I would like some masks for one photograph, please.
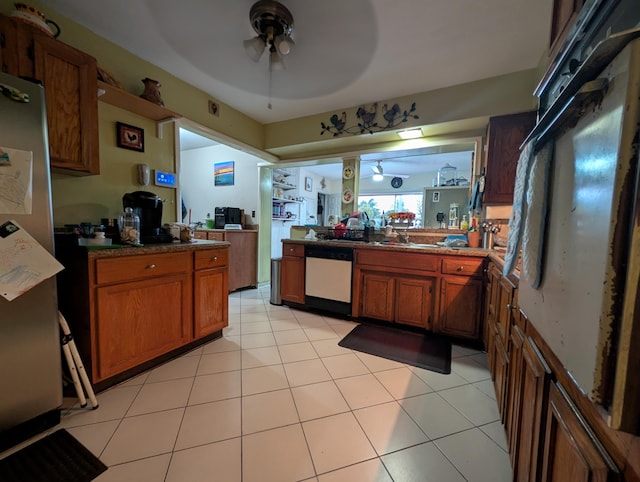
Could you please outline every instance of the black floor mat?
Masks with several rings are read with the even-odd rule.
[[[90,482],[108,468],[85,447],[63,428],[53,433],[0,460],[0,481],[7,482]]]
[[[355,328],[339,342],[340,346],[404,363],[436,372],[446,374],[451,373],[451,342],[446,338],[430,333],[421,333],[394,328],[367,324],[360,324]]]

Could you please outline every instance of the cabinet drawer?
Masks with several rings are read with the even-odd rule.
[[[96,284],[104,284],[149,278],[177,273],[185,272],[190,270],[190,253],[184,252],[182,253],[152,254],[146,255],[129,256],[96,260]]]
[[[436,272],[438,269],[438,257],[434,255],[415,253],[403,253],[393,252],[386,250],[378,250],[356,249],[356,264],[410,269],[423,271]]]
[[[228,249],[211,249],[207,250],[197,251],[194,253],[195,259],[195,270],[209,269],[228,265]]]
[[[197,230],[195,231],[194,232],[194,239],[198,239],[205,240],[207,239],[207,232],[205,231],[201,231]]]
[[[472,258],[459,256],[461,257],[450,257],[442,259],[442,274],[448,274],[477,277],[482,277],[483,272],[482,270],[484,258]]]
[[[299,244],[283,243],[283,256],[304,257],[304,244]]]

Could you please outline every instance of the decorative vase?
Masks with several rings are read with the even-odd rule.
[[[470,231],[467,233],[468,243],[469,247],[476,248],[480,247],[480,232],[478,231]]]

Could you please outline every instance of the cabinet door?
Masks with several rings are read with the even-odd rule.
[[[196,271],[194,275],[194,338],[198,338],[215,332],[227,326],[228,326],[228,276],[226,268],[216,268]]]
[[[486,177],[483,199],[483,204],[512,204],[514,191],[516,168],[520,153],[520,145],[535,125],[536,111],[528,112],[490,118],[487,132]]]
[[[283,256],[281,267],[281,285],[280,287],[282,300],[302,304],[305,302],[304,285],[305,287],[305,261],[304,257],[287,256]]]
[[[501,276],[499,283],[498,302],[497,300],[496,313],[498,331],[506,348],[508,347],[508,343],[510,331],[510,327],[512,323],[512,318],[516,310],[514,305],[517,301],[517,291],[515,285],[507,278]]]
[[[45,35],[34,34],[35,71],[34,76],[42,82],[46,90],[46,103],[48,123],[49,151],[52,168],[59,168],[75,174],[99,174],[98,116],[97,97],[97,66],[95,58]]]
[[[98,288],[96,292],[97,345],[97,356],[94,361],[94,372],[98,375],[93,379],[94,383],[127,370],[181,346],[191,339],[191,283],[189,274],[181,274],[135,282],[124,283]]]
[[[523,369],[522,352],[524,340],[524,335],[518,326],[514,324],[511,330],[509,356],[509,367],[507,384],[506,407],[506,415],[505,428],[512,466],[515,470],[517,448],[520,425],[520,409],[522,401],[522,389]]]
[[[252,286],[256,286],[257,282],[257,232],[232,231],[224,233],[209,233],[212,234],[223,234],[225,240],[231,243],[229,251],[229,290],[234,291],[241,288]]]
[[[560,482],[569,481],[576,482],[609,481],[620,480],[620,475],[614,464],[563,389],[560,385],[552,384],[550,390],[546,426],[546,435],[544,447],[542,480],[550,482]]]
[[[553,9],[551,25],[549,48],[549,58],[553,59],[560,49],[566,38],[571,26],[574,22],[580,10],[584,4],[584,0],[554,0],[553,5]]]
[[[526,336],[523,346],[523,367],[522,390],[522,401],[520,409],[520,436],[518,441],[517,458],[515,480],[519,482],[543,480],[540,476],[542,467],[541,451],[543,442],[543,430],[546,417],[546,411],[551,371],[534,343],[530,338]]]
[[[495,333],[494,344],[493,342],[494,358],[494,387],[498,409],[502,423],[505,424],[506,416],[505,406],[506,408],[507,379],[509,371],[509,358],[504,345],[498,333]]]
[[[435,283],[435,278],[415,277],[406,277],[397,277],[395,281],[396,286],[395,301],[395,322],[402,324],[406,324],[428,329],[431,329],[431,323],[434,306],[433,299],[433,294]]]
[[[436,331],[443,334],[476,340],[481,336],[480,328],[483,284],[481,279],[473,279],[464,277],[442,276],[441,281],[439,305],[440,307],[438,317],[436,321]]]
[[[360,316],[392,322],[395,316],[394,304],[395,290],[394,277],[378,272],[362,271],[361,278],[361,293],[360,300],[361,303]]]

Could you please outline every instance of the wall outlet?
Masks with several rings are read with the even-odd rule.
[[[220,108],[218,103],[211,100],[209,100],[208,103],[208,110],[210,114],[219,117],[220,113]]]

